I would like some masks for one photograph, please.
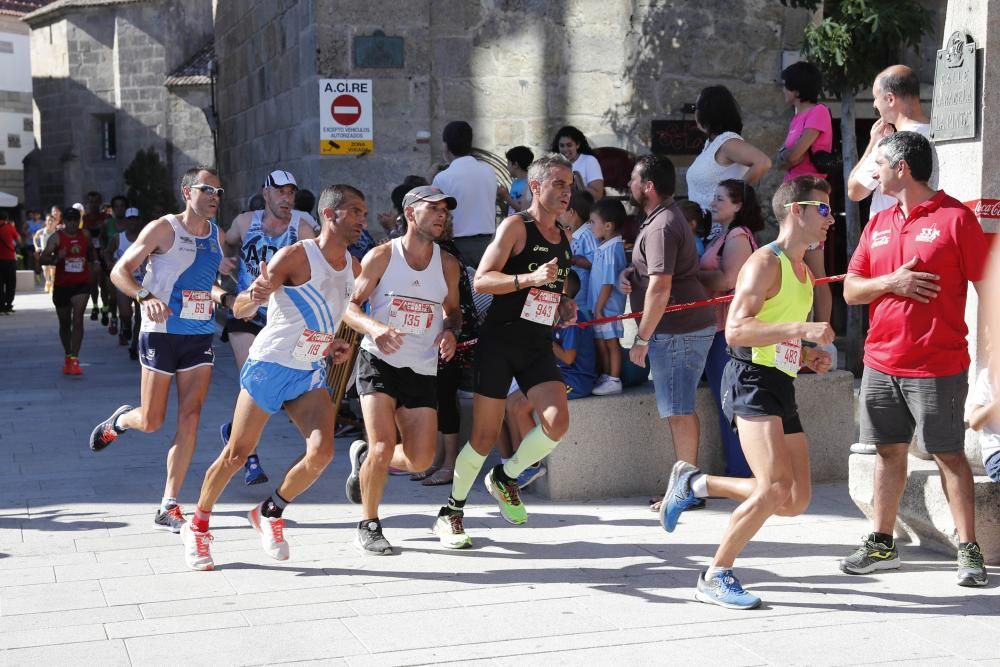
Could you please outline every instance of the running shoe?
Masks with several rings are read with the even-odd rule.
[[[591,393],[598,396],[620,394],[623,387],[621,379],[605,375],[604,380],[594,386]]]
[[[123,329],[118,335],[118,342],[120,346],[126,346],[130,344],[131,338],[131,334],[126,332]]]
[[[121,433],[114,426],[118,417],[134,408],[130,405],[122,405],[106,420],[97,425],[92,432],[90,439],[90,446],[91,450],[96,452],[102,450],[117,439]]]
[[[262,503],[257,505],[248,512],[248,520],[259,535],[263,551],[272,558],[280,561],[289,560],[289,547],[283,536],[284,522],[281,517],[267,517],[262,514]]]
[[[200,571],[209,571],[214,569],[214,562],[211,555],[210,544],[214,538],[209,531],[202,532],[194,530],[190,523],[184,522],[180,529],[180,534],[184,547],[186,564],[190,569]]]
[[[66,375],[73,375],[73,369],[72,358],[70,355],[66,355],[64,359],[64,364],[62,372]]]
[[[521,501],[517,482],[503,483],[498,480],[496,474],[499,464],[487,474],[484,481],[487,491],[497,502],[502,518],[513,525],[522,525],[526,523],[528,518],[526,509]]]
[[[108,326],[108,331],[109,335],[116,335],[118,332],[118,321],[116,318],[112,318]]]
[[[695,597],[696,600],[736,610],[747,610],[756,608],[762,603],[760,598],[744,590],[738,579],[734,575],[732,569],[726,569],[706,581],[704,572],[699,574]]]
[[[181,529],[187,522],[179,505],[174,504],[168,507],[166,510],[158,509],[153,522],[160,528],[169,530],[174,534],[180,533]]]
[[[104,327],[109,325],[109,314],[106,308],[102,308],[101,315],[101,323]]]
[[[95,306],[97,305],[93,306],[91,311],[90,318],[91,321],[97,321],[99,317],[99,310],[97,306]]]
[[[439,537],[441,545],[449,549],[459,549],[471,547],[471,538],[465,533],[463,520],[464,512],[452,510],[447,507],[442,507],[431,531]]]
[[[349,452],[349,458],[351,465],[351,472],[347,478],[345,488],[347,497],[350,502],[354,504],[361,504],[362,498],[360,475],[361,466],[366,458],[368,449],[368,444],[363,440],[355,440],[351,445]]]
[[[538,479],[546,475],[547,471],[546,467],[542,464],[537,466],[532,466],[524,470],[517,478],[517,484],[520,489],[524,489]]]
[[[971,543],[958,550],[958,562],[957,581],[958,585],[969,587],[985,586],[988,582],[988,577],[982,553],[977,543]]]
[[[841,560],[839,565],[842,572],[849,574],[867,574],[877,570],[885,570],[898,569],[901,564],[898,550],[895,544],[889,545],[876,541],[874,535],[864,536],[861,546],[851,555]]]
[[[365,521],[363,526],[358,528],[354,544],[356,548],[368,555],[391,555],[393,551],[392,547],[383,534],[380,522],[377,518]]]
[[[225,447],[228,445],[228,441],[231,434],[232,423],[228,422],[221,425],[219,431],[223,447]]]
[[[78,376],[83,374],[79,362],[78,357],[74,356],[71,356],[69,362],[69,375],[73,375]]]
[[[693,508],[700,500],[695,496],[691,487],[691,479],[701,471],[695,466],[679,459],[673,467],[664,496],[660,506],[659,516],[661,524],[665,531],[671,532],[675,529],[680,516],[683,511]]]
[[[269,480],[261,467],[259,461],[259,457],[255,454],[251,454],[247,459],[245,466],[245,486],[251,486],[265,483]]]

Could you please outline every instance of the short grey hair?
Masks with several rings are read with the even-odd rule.
[[[343,184],[334,184],[327,187],[322,191],[318,200],[317,211],[321,219],[325,209],[337,209],[340,205],[347,194],[352,193],[364,201],[365,195],[359,190],[351,185]]]
[[[920,133],[909,131],[900,131],[891,134],[881,139],[877,146],[882,149],[883,155],[888,162],[890,167],[894,168],[904,159],[908,165],[911,174],[916,181],[926,182],[930,180],[933,170],[933,151],[929,140]]]
[[[564,167],[572,171],[572,163],[562,155],[558,153],[548,153],[535,160],[529,165],[528,172],[528,180],[542,182],[549,179],[551,175],[551,170],[555,167]]]

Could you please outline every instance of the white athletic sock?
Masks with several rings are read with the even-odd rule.
[[[724,570],[732,568],[709,567],[706,572],[704,576],[705,582],[710,581],[714,577],[720,575]]]
[[[707,475],[702,473],[695,476],[690,483],[691,489],[696,498],[708,498]]]
[[[177,505],[177,499],[174,497],[168,497],[164,496],[161,501],[161,510],[165,511],[171,507]]]
[[[116,418],[113,424],[113,428],[119,433],[122,433],[128,429],[121,425],[120,421],[123,416],[128,413],[123,413]]]
[[[510,459],[508,458],[501,457],[500,460],[501,464],[503,465],[507,463]]]

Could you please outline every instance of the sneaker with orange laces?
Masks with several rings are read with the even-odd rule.
[[[179,505],[175,504],[169,506],[166,510],[162,509],[158,509],[154,519],[154,524],[161,529],[166,529],[176,534],[181,532],[182,528],[187,522]]]
[[[284,526],[283,517],[267,517],[262,514],[263,503],[257,505],[248,512],[248,519],[253,528],[258,532],[264,552],[272,558],[280,561],[289,560],[289,547],[283,536]]]
[[[83,375],[82,370],[79,364],[78,357],[72,355],[69,359],[69,375]]]
[[[210,550],[210,543],[214,538],[209,531],[202,532],[195,530],[189,522],[184,522],[180,530],[180,534],[185,551],[185,560],[188,567],[193,570],[202,571],[209,571],[214,569],[214,563]]]
[[[124,430],[119,430],[115,425],[118,417],[134,409],[132,405],[122,405],[107,419],[97,425],[92,432],[90,439],[90,446],[91,450],[96,452],[102,450],[117,439]]]

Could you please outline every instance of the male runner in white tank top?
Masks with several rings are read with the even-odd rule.
[[[354,329],[365,334],[359,355],[357,385],[369,442],[355,441],[350,450],[352,470],[346,484],[348,499],[363,506],[363,520],[359,524],[355,546],[367,554],[382,555],[392,553],[392,547],[384,537],[377,513],[390,466],[412,472],[424,471],[433,461],[437,436],[437,357],[448,360],[454,355],[461,318],[458,287],[460,264],[451,254],[442,252],[434,241],[443,234],[449,210],[454,210],[457,201],[432,185],[412,189],[402,200],[408,227],[405,235],[371,250],[362,261],[362,272],[344,320]],[[360,306],[370,299],[372,316],[364,315]],[[397,444],[397,426],[403,444]]]
[[[269,309],[267,323],[257,336],[241,372],[241,389],[233,416],[231,436],[222,452],[206,473],[195,515],[181,530],[187,566],[196,570],[211,570],[214,566],[210,551],[209,519],[212,509],[230,479],[256,447],[269,418],[283,406],[305,438],[306,454],[294,463],[271,495],[249,511],[248,519],[258,533],[265,553],[280,561],[289,557],[282,516],[285,506],[309,488],[333,459],[335,410],[324,383],[327,357],[335,364],[345,361],[351,353],[350,344],[334,338],[361,266],[346,250],[357,240],[365,226],[366,207],[362,193],[348,185],[332,185],[320,193],[319,208],[323,223],[319,240],[306,239],[279,250],[270,263],[260,262],[258,279],[236,297],[233,310],[236,317],[251,315],[265,302]]]
[[[276,170],[267,175],[260,194],[266,203],[262,212],[248,211],[236,216],[224,237],[225,253],[236,265],[237,291],[245,291],[257,276],[260,262],[269,262],[277,251],[301,239],[315,238],[314,229],[299,217],[293,227],[293,204],[298,187],[294,176],[286,170]],[[226,328],[238,370],[242,369],[251,346],[266,321],[266,308],[258,308],[239,318],[231,313]],[[268,482],[256,453],[251,452],[246,462],[244,482],[248,486]],[[220,435],[224,447],[228,439],[231,424],[227,423],[220,426]],[[228,298],[228,305],[232,307],[232,298]]]

